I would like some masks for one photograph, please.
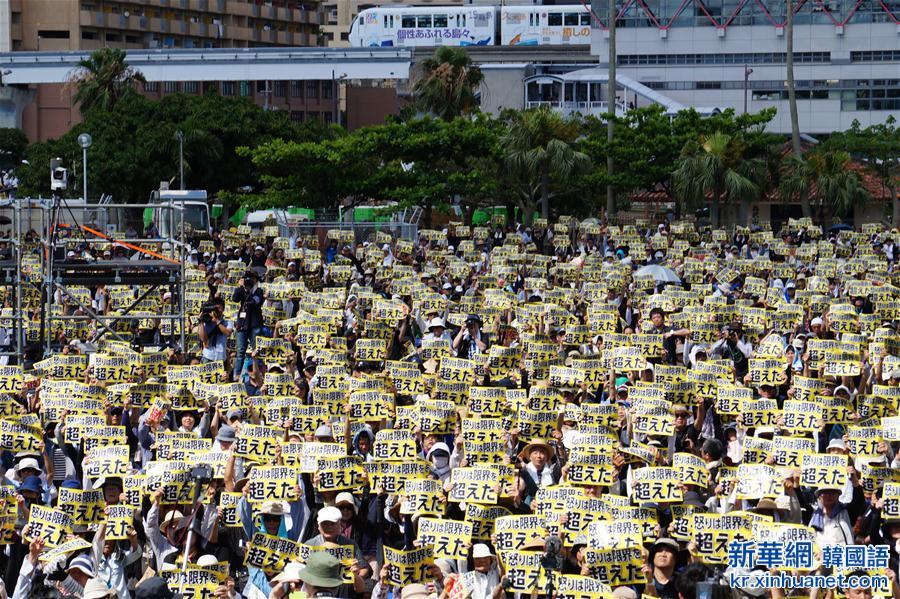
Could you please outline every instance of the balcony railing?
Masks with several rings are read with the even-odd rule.
[[[585,115],[600,116],[609,112],[609,103],[605,101],[584,102],[568,101],[526,101],[526,108],[536,108],[542,106],[547,106],[556,110],[567,116],[578,114]],[[615,103],[615,109],[616,115],[620,116],[625,114],[626,110],[626,106],[620,103]]]

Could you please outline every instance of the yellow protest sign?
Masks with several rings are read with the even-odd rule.
[[[385,565],[391,566],[387,580],[388,584],[401,587],[411,584],[425,583],[433,579],[431,570],[434,566],[434,560],[431,547],[424,547],[409,551],[394,549],[385,544],[384,551]]]
[[[276,448],[280,439],[283,435],[283,430],[276,427],[259,425],[243,424],[234,444],[234,455],[261,463],[273,463],[276,456]]]
[[[134,508],[129,505],[115,505],[106,507],[106,533],[105,538],[108,540],[128,540],[128,531],[132,525],[134,514]]]
[[[258,466],[251,469],[248,484],[247,499],[252,503],[261,503],[274,500],[292,501],[297,499],[296,490],[298,483],[298,474],[296,468],[285,466]]]
[[[483,467],[467,467],[453,469],[451,477],[452,488],[447,499],[452,502],[468,502],[491,505],[497,503],[497,486],[499,482],[499,472],[493,468]]]
[[[42,540],[47,547],[52,548],[62,544],[68,535],[73,534],[73,525],[71,517],[61,510],[37,504],[31,504],[28,522],[22,532],[22,537],[27,543],[37,539]]]
[[[627,547],[614,549],[588,549],[585,556],[585,562],[589,569],[592,577],[612,587],[640,584],[645,583],[646,579],[642,570],[643,560],[640,547]]]
[[[256,532],[247,546],[243,565],[256,567],[268,573],[275,573],[283,571],[285,564],[297,554],[297,543],[289,539]]]
[[[424,517],[419,519],[417,542],[422,547],[431,547],[434,557],[454,560],[466,558],[471,539],[473,525],[471,523],[435,518]]]
[[[746,540],[751,538],[752,532],[752,522],[749,517],[742,515],[727,515],[700,513],[693,513],[691,527],[693,531],[693,540],[696,545],[696,549],[694,555],[704,562],[715,564],[726,564],[729,544],[736,540]]]
[[[102,490],[87,490],[60,488],[58,492],[58,499],[57,508],[67,514],[71,518],[73,526],[85,526],[101,522],[103,518],[103,510],[105,506]]]
[[[681,488],[681,477],[674,467],[645,467],[633,470],[633,484],[632,488],[634,500],[640,503],[680,503],[683,499]]]
[[[801,485],[818,489],[836,489],[843,490],[847,481],[848,456],[831,454],[806,454],[802,456]]]
[[[99,447],[87,454],[87,464],[85,470],[86,476],[92,479],[102,478],[121,477],[128,474],[130,468],[129,459],[129,447],[126,445],[112,445]]]

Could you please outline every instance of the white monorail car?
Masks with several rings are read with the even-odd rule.
[[[585,5],[557,6],[524,6],[482,7],[465,6],[427,7],[380,7],[361,11],[353,21],[349,35],[350,45],[354,47],[391,46],[419,47],[489,45],[586,45],[590,43],[590,15]]]
[[[591,17],[585,5],[555,6],[536,5],[538,6],[505,6],[501,7],[500,26],[500,45],[508,46],[515,45],[590,45],[591,25]]]

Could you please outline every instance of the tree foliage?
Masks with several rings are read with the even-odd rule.
[[[67,85],[75,91],[73,101],[80,104],[80,109],[83,115],[92,110],[96,109],[107,111],[111,109],[122,99],[134,93],[136,85],[146,83],[144,76],[137,70],[127,65],[125,51],[117,48],[104,47],[95,51],[87,58],[80,60],[69,77]]]
[[[473,64],[466,50],[461,47],[442,46],[435,51],[434,55],[421,61],[419,65],[421,73],[413,85],[414,104],[421,111],[435,116],[446,121],[477,111],[476,88],[485,80],[481,70]]]
[[[567,181],[571,177],[587,172],[591,166],[590,157],[578,149],[576,144],[582,128],[578,120],[565,118],[556,111],[546,106],[536,108],[510,114],[507,131],[501,140],[504,166],[510,183],[520,193],[520,202],[528,221],[539,202],[543,219],[549,217],[549,200],[554,194],[554,184]]]
[[[75,140],[80,133],[87,132],[94,138],[89,153],[89,189],[92,194],[110,193],[117,202],[144,202],[162,180],[177,184],[178,170],[178,144],[174,132],[181,130],[185,135],[186,187],[194,189],[205,189],[212,194],[257,184],[258,176],[252,163],[237,155],[236,148],[240,146],[254,147],[276,137],[296,140],[319,139],[328,133],[324,126],[313,123],[295,126],[283,112],[263,111],[247,99],[222,97],[216,94],[193,96],[175,94],[156,101],[134,94],[122,99],[109,111],[92,110],[85,115],[85,120],[60,138],[30,145],[25,153],[29,163],[17,172],[20,182],[19,195],[50,195],[48,172],[50,158],[60,157],[71,172],[81,172],[81,149]]]
[[[784,171],[780,187],[782,197],[804,196],[813,200],[820,205],[824,212],[841,216],[849,215],[856,205],[865,201],[869,196],[858,175],[849,168],[850,156],[846,151],[822,148],[809,152],[800,158],[792,154],[785,160]]]
[[[883,124],[872,125],[863,129],[855,119],[850,129],[844,132],[840,132],[830,137],[826,146],[843,150],[863,160],[867,169],[876,175],[891,197],[892,211],[892,222],[896,227],[900,220],[900,199],[898,199],[898,188],[900,188],[900,129],[896,125],[896,120],[891,114]]]
[[[765,162],[758,158],[747,158],[747,144],[740,135],[733,135],[719,130],[709,135],[702,135],[699,140],[689,142],[685,146],[677,168],[673,174],[677,195],[691,205],[697,206],[706,202],[708,196],[711,201],[711,218],[713,226],[718,226],[721,205],[730,201],[740,201],[742,205],[742,218],[746,218],[746,206],[749,201],[757,198],[761,195],[766,174]]]
[[[28,140],[23,131],[15,128],[0,128],[0,170],[7,171],[18,167],[24,158],[28,144]]]

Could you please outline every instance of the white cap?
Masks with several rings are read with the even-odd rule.
[[[810,326],[820,326],[824,325],[824,320],[820,317],[814,317],[810,322]]]
[[[435,318],[431,320],[428,326],[429,330],[436,327],[446,328],[445,323],[443,319],[439,317],[435,317]]]
[[[218,564],[218,559],[213,555],[209,554],[205,554],[200,556],[197,560],[197,566],[201,567],[214,566]]]
[[[486,544],[482,543],[477,543],[473,545],[473,550],[472,557],[475,559],[489,557],[494,557],[489,548]]]
[[[335,523],[340,522],[341,518],[341,511],[335,507],[330,506],[322,508],[318,513],[317,518],[318,523],[330,522]]]
[[[258,245],[254,248],[254,251],[265,251],[263,247],[264,246]]]
[[[389,251],[390,249],[390,245],[386,243],[382,245],[382,251]]]
[[[836,438],[831,440],[826,448],[826,452],[832,449],[838,449],[842,451],[846,451],[847,449],[846,445],[843,440],[844,439]]]
[[[75,256],[75,252],[74,251],[70,251],[67,253],[67,257],[73,257]]]
[[[163,295],[163,299],[171,299],[172,297],[172,296],[171,292],[166,291]]]
[[[21,470],[30,468],[39,471],[41,470],[37,460],[34,458],[23,458],[16,466],[16,472],[20,472]]]

